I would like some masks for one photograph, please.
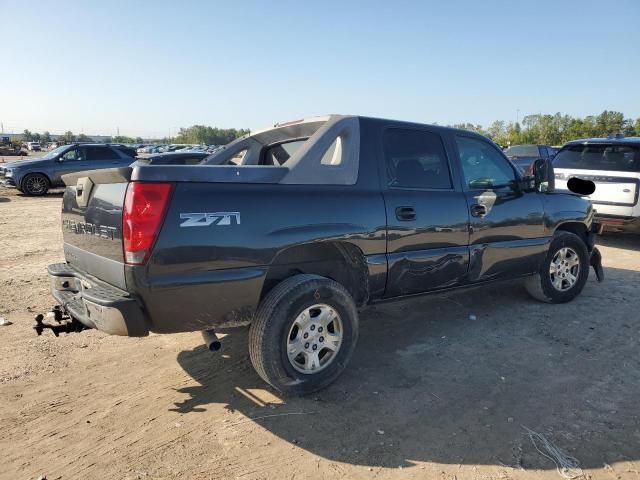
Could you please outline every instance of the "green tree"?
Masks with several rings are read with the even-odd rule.
[[[59,141],[66,144],[73,143],[75,140],[75,135],[70,131],[66,131],[63,135],[59,137]]]
[[[135,138],[134,142],[131,143],[135,143],[140,144],[144,142],[144,140],[139,136]]]
[[[24,141],[28,142],[32,140],[32,138],[33,134],[27,129],[26,128],[23,132],[23,137]]]
[[[636,132],[633,120],[631,119],[625,119],[622,125],[622,133],[627,137],[635,136]]]
[[[49,132],[50,131],[46,131],[42,134],[41,141],[45,143],[50,143],[51,141],[51,136]]]
[[[135,143],[135,140],[131,137],[125,136],[119,135],[121,136],[117,136],[113,137],[113,142],[111,143]]]
[[[508,141],[507,136],[507,130],[504,121],[495,121],[487,130],[487,135],[495,142],[504,146]]]
[[[222,129],[201,125],[194,125],[187,128],[181,128],[177,136],[170,140],[174,143],[201,144],[212,145],[210,144],[222,145],[226,144],[240,137],[249,133],[249,130],[241,129]]]
[[[624,119],[623,113],[614,111],[609,111],[605,110],[595,118],[595,135],[604,137],[610,134],[622,133],[623,129]]]
[[[77,142],[91,142],[92,140],[92,139],[83,133],[82,133],[78,135],[76,139]]]

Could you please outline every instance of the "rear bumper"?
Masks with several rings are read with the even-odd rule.
[[[596,213],[595,220],[604,226],[604,229],[616,231],[625,231],[629,232],[640,233],[640,217],[631,217],[611,215],[597,214]]]
[[[98,281],[80,272],[69,264],[61,263],[49,265],[48,270],[52,294],[62,307],[69,315],[88,327],[97,329],[109,334],[129,336],[146,336],[150,332],[144,312],[140,303],[126,292],[104,283]]]

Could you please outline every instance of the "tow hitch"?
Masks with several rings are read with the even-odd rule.
[[[69,333],[80,332],[85,329],[88,329],[83,324],[66,314],[58,304],[52,308],[52,310],[44,315],[39,313],[35,318],[36,325],[32,326],[39,337],[45,329],[50,329],[57,338],[60,333]],[[51,319],[57,323],[54,324],[44,323],[44,319]]]

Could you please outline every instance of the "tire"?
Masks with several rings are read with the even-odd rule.
[[[525,286],[529,294],[537,300],[548,303],[565,303],[574,299],[583,289],[588,278],[590,266],[590,259],[586,244],[579,236],[569,232],[559,231],[553,236],[548,252],[537,273],[526,279]],[[552,261],[555,269],[558,273],[552,273]],[[579,263],[576,267],[572,265],[577,259]],[[572,284],[571,277],[576,277]],[[566,256],[563,261],[563,251]]]
[[[261,378],[284,395],[301,396],[320,390],[335,381],[345,368],[353,353],[358,337],[358,313],[352,297],[342,285],[332,280],[316,275],[302,274],[286,279],[272,289],[259,305],[249,333],[249,351],[252,364]]]
[[[47,193],[49,186],[49,179],[44,175],[36,173],[32,174],[27,174],[21,183],[21,189],[26,195],[33,196],[41,196]]]

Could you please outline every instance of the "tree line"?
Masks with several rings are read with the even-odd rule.
[[[507,122],[500,120],[494,122],[487,128],[469,123],[455,124],[453,127],[475,131],[490,138],[495,142],[503,146],[522,144],[534,144],[561,145],[568,141],[582,138],[599,137],[605,137],[612,134],[622,134],[626,136],[640,136],[640,117],[635,120],[624,117],[622,112],[605,110],[598,115],[581,118],[557,113],[553,115],[549,114],[526,115],[521,122]]]
[[[582,118],[560,114],[537,114],[524,116],[521,122],[507,122],[499,119],[486,128],[481,125],[469,123],[454,124],[453,127],[475,131],[488,137],[502,146],[522,144],[536,144],[561,145],[568,141],[582,138],[605,137],[611,134],[622,134],[626,136],[640,136],[640,118],[635,119],[625,118],[622,112],[605,110],[598,115],[593,115]],[[187,128],[181,128],[176,136],[146,141],[150,143],[166,143],[224,145],[251,132],[247,129],[224,129],[202,125],[194,125]],[[84,142],[92,140],[84,134],[75,135],[70,130],[61,135],[56,140],[63,143]],[[45,143],[52,142],[50,133],[46,131],[41,134],[23,130],[24,141],[39,141]],[[117,136],[106,138],[105,143],[121,143],[140,144],[146,142],[140,137]]]
[[[201,125],[194,125],[187,128],[181,128],[178,134],[174,137],[166,137],[161,139],[147,140],[146,143],[163,143],[221,145],[224,145],[236,139],[249,133],[249,129],[223,129]],[[33,141],[44,143],[49,143],[53,141],[50,132],[46,131],[42,133],[34,133],[27,129],[23,130],[23,140],[27,142]],[[84,134],[75,135],[72,131],[67,131],[63,135],[57,136],[56,141],[61,143],[90,142],[91,138]],[[108,137],[102,141],[106,143],[116,143],[139,144],[145,143],[144,139],[140,137],[132,137],[120,135],[112,137]]]
[[[250,133],[249,129],[223,129],[202,125],[194,125],[187,128],[181,128],[176,136],[170,139],[166,138],[166,143],[196,144],[217,145],[225,145],[240,137]]]

